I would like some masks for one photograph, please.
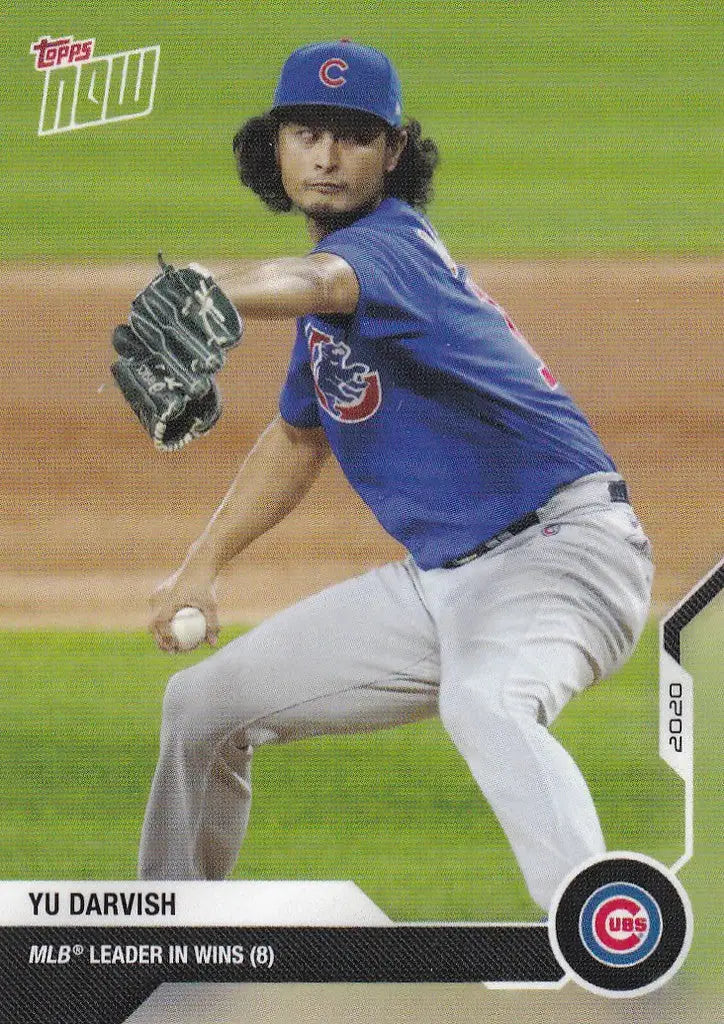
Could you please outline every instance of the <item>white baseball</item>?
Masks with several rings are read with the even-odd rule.
[[[170,623],[170,631],[182,651],[190,650],[199,645],[206,635],[207,625],[205,617],[197,607],[184,606],[176,613]]]

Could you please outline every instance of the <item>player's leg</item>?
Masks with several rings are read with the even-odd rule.
[[[547,534],[538,526],[467,566],[423,575],[440,634],[441,660],[440,717],[506,832],[533,898],[545,909],[561,879],[581,861],[606,849],[588,786],[571,757],[546,729],[574,693],[609,674],[629,656],[647,616],[652,566],[644,550],[645,537],[624,520],[628,506],[607,506],[561,524],[560,531]],[[606,722],[594,721],[591,730],[606,729]]]
[[[330,588],[279,613],[197,665],[173,675],[165,695],[160,755],[144,822],[138,872],[145,878],[217,878],[226,876],[234,865],[246,826],[251,796],[249,767],[252,747],[265,742],[277,742],[328,732],[352,732],[390,726],[436,713],[438,665],[433,625],[421,601],[408,565],[395,563]]]

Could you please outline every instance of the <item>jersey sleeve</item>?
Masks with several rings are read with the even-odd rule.
[[[378,318],[383,325],[386,320],[409,315],[416,268],[398,235],[352,227],[332,234],[321,241],[315,251],[328,253],[339,256],[347,262],[356,275],[360,290],[357,314],[362,317]]]
[[[297,334],[291,357],[286,380],[281,391],[279,401],[279,410],[283,419],[293,426],[300,428],[315,428],[320,426],[319,412],[309,360],[307,341],[300,321],[297,325]]]

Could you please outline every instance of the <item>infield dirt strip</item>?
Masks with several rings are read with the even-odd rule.
[[[109,373],[111,328],[126,318],[130,299],[155,273],[153,263],[118,266],[6,265],[0,307],[8,339],[0,354],[5,399],[0,414],[0,487],[5,519],[0,567],[0,627],[143,627],[150,587],[176,566],[222,496],[246,450],[274,414],[294,333],[293,322],[248,323],[244,340],[219,377],[225,414],[209,436],[174,454],[156,452],[116,390]],[[653,610],[658,613],[675,602],[720,558],[723,538],[717,499],[724,473],[721,400],[724,261],[704,259],[561,261],[480,262],[475,277],[507,310],[570,393],[578,400],[628,481],[637,510],[653,542],[657,569]],[[256,620],[310,592],[401,554],[331,464],[298,510],[239,559],[222,585],[222,615],[225,622]],[[222,279],[234,266],[210,264]]]

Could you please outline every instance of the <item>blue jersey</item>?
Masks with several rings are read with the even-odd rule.
[[[325,236],[313,251],[337,254],[349,264],[359,280],[360,298],[354,315],[300,317],[287,378],[280,397],[280,413],[287,422],[302,428],[321,427],[348,480],[387,531],[408,549],[421,569],[435,568],[463,555],[545,502],[555,489],[589,473],[616,469],[588,422],[502,310],[472,282],[464,268],[455,265],[427,220],[405,203],[388,197],[371,214]]]

